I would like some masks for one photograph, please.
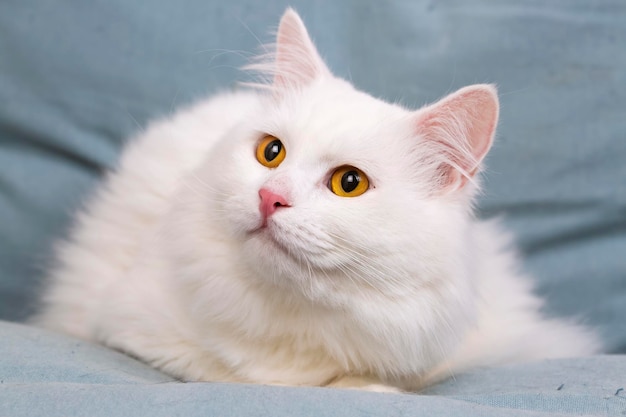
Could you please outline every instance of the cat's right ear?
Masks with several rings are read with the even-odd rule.
[[[320,77],[329,76],[330,72],[320,56],[307,31],[299,15],[289,7],[282,16],[277,33],[276,40],[275,69],[273,86],[282,89],[300,88],[309,84]]]
[[[499,104],[496,89],[493,85],[482,84],[465,87],[435,103],[417,111],[417,129],[434,160],[438,164],[436,177],[438,190],[445,193],[462,188],[473,178],[480,168],[481,163],[492,145],[499,114]]]

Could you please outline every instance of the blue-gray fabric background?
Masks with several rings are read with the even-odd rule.
[[[626,2],[620,0],[498,1],[293,1],[331,69],[373,95],[418,107],[467,84],[487,82],[498,84],[503,108],[496,145],[489,157],[484,194],[479,203],[484,216],[501,215],[518,236],[527,269],[537,277],[539,292],[548,298],[550,314],[579,315],[602,330],[611,351],[626,351],[626,154]],[[64,235],[70,216],[105,168],[113,166],[125,139],[144,125],[148,119],[170,113],[179,106],[231,85],[246,75],[237,70],[266,41],[288,2],[241,0],[229,2],[201,0],[134,2],[111,0],[37,2],[13,0],[0,3],[0,318],[21,319],[32,309],[34,289],[50,256],[51,243]]]
[[[620,355],[545,361],[529,364],[474,371],[427,390],[418,395],[385,394],[311,387],[278,387],[241,384],[206,383],[181,383],[123,355],[102,347],[12,323],[0,322],[0,415],[14,417],[127,416],[138,417],[205,416],[322,417],[375,417],[442,416],[519,417],[597,415],[621,417],[626,413],[626,393],[619,389],[626,386],[626,356]]]

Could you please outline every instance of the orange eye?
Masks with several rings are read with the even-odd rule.
[[[256,157],[259,162],[266,167],[271,168],[276,168],[285,159],[286,153],[285,149],[281,141],[277,138],[268,134],[259,143],[256,150]]]
[[[365,193],[369,188],[369,181],[366,175],[359,169],[352,166],[346,165],[336,169],[331,176],[329,183],[330,190],[335,194],[342,197],[356,197]]]

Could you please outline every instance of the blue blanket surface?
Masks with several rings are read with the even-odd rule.
[[[338,389],[265,386],[215,383],[180,383],[126,356],[102,347],[27,326],[0,321],[0,416],[154,416],[237,416],[250,415],[274,417],[285,416],[433,416],[489,416],[588,415],[623,416],[626,412],[626,356],[599,356],[587,358],[556,360],[470,372],[428,389],[419,394],[384,394]]]

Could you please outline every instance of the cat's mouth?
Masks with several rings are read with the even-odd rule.
[[[286,253],[289,253],[289,249],[287,247],[277,236],[275,224],[274,226],[271,221],[269,222],[264,222],[256,228],[249,232],[248,235],[251,238],[258,239],[266,243],[272,244],[273,246],[277,247]]]
[[[315,250],[316,245],[310,241],[310,237],[306,232],[291,224],[278,222],[273,219],[270,219],[248,233],[249,238],[256,241],[261,244],[261,250],[275,253],[278,251],[282,254],[300,263],[304,260],[311,262],[318,254]]]
[[[296,219],[284,217],[273,216],[262,222],[260,218],[255,228],[247,232],[246,238],[253,246],[254,255],[258,254],[263,257],[268,256],[277,260],[282,257],[291,259],[299,265],[305,265],[307,270],[314,266],[324,268],[342,263],[341,254],[337,254],[336,246],[327,235],[315,225],[306,223],[303,219]]]

